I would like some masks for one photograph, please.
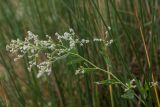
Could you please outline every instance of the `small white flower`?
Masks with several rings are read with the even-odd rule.
[[[14,58],[14,62],[15,62],[20,58]]]
[[[107,39],[109,34],[107,30],[105,33],[106,37],[105,38]]]
[[[71,40],[73,41],[70,41],[70,48],[72,48],[70,49],[75,48],[75,41]]]
[[[61,38],[60,33],[59,35],[56,31],[55,36],[57,36],[57,39],[60,40]]]
[[[23,47],[23,50],[27,50],[28,48],[27,44],[26,46],[25,44]]]
[[[131,89],[137,88],[136,87],[136,85],[134,85],[135,79],[132,79],[130,82],[126,83],[127,88],[124,90],[125,92]]]
[[[89,43],[89,40],[86,40],[86,43]]]
[[[37,75],[37,78],[40,78],[44,73],[45,72],[39,71]]]
[[[75,36],[75,33],[73,29],[71,27],[69,30],[73,36],[74,34]]]
[[[35,50],[33,49],[31,49],[31,53],[34,54]]]
[[[108,26],[108,30],[111,30],[111,28],[112,27]]]
[[[112,38],[110,41],[106,41],[108,42],[104,45],[108,46],[112,44],[113,42]]]
[[[83,46],[83,43],[80,43],[80,46]]]
[[[82,74],[86,73],[85,72],[82,68],[78,68],[75,73],[75,75]]]
[[[100,42],[104,40],[98,38],[94,38],[93,41],[96,42]]]
[[[80,69],[77,69],[75,73],[75,75],[78,75],[80,73]]]
[[[28,39],[30,40],[34,38],[34,34],[30,31],[26,32],[28,33]]]
[[[48,35],[46,35],[46,38],[50,38],[50,36]]]
[[[85,43],[85,39],[82,39],[81,42],[84,43]]]
[[[95,84],[100,85],[102,83],[99,82],[95,82]]]
[[[150,82],[150,86],[153,87],[154,86],[158,86],[159,82],[158,84],[158,81],[154,81],[156,82]]]
[[[64,36],[61,37],[65,40],[71,40],[72,38],[71,39],[71,34],[67,32],[66,33],[65,31]]]

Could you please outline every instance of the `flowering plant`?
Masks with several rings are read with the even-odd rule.
[[[49,75],[51,72],[51,65],[56,61],[66,56],[70,55],[74,55],[82,58],[78,53],[76,50],[76,47],[77,45],[82,46],[91,42],[91,41],[92,40],[85,39],[81,39],[77,38],[73,29],[69,29],[69,32],[66,32],[62,35],[55,33],[55,35],[57,38],[55,42],[50,36],[46,35],[47,40],[39,40],[38,35],[33,34],[31,31],[28,31],[28,37],[26,37],[24,41],[20,40],[21,39],[13,40],[12,40],[10,44],[6,46],[6,48],[9,52],[13,53],[17,53],[18,52],[17,58],[14,58],[14,61],[16,61],[21,58],[25,55],[27,54],[29,56],[27,56],[29,60],[29,65],[28,69],[30,72],[35,65],[39,70],[37,76],[38,78],[47,73]],[[110,45],[113,41],[114,40],[106,41],[101,39],[95,38],[92,41],[97,42],[102,42],[106,45]],[[46,56],[46,60],[39,63],[38,62],[37,60],[40,55],[40,53],[44,53]],[[83,58],[83,60],[85,60],[92,65],[89,61]],[[74,49],[74,53],[73,51]],[[77,75],[77,72],[76,73]]]
[[[62,35],[58,34],[60,33],[55,33],[56,38],[57,36],[56,40],[53,40],[50,36],[46,35],[47,40],[41,40],[37,37],[39,36],[32,33],[33,32],[28,31],[28,37],[26,37],[24,41],[23,41],[19,39],[15,40],[12,40],[10,44],[6,46],[6,48],[9,52],[14,53],[18,53],[17,58],[14,59],[14,61],[16,61],[21,58],[26,54],[29,60],[29,65],[28,70],[31,71],[33,67],[37,67],[38,69],[37,79],[46,74],[49,75],[50,75],[52,71],[51,66],[52,68],[52,64],[59,60],[63,58],[65,58],[70,55],[75,56],[79,58],[84,61],[92,67],[90,68],[86,68],[82,66],[76,70],[75,74],[81,74],[86,73],[87,70],[94,70],[101,71],[108,74],[108,75],[112,76],[112,79],[100,81],[101,82],[96,82],[96,84],[117,84],[121,85],[124,90],[125,94],[121,96],[125,98],[133,98],[134,96],[135,95],[138,99],[138,96],[134,93],[133,89],[137,87],[132,83],[136,80],[132,80],[128,83],[124,83],[119,79],[111,72],[107,70],[101,68],[97,66],[90,61],[78,54],[77,47],[78,46],[83,46],[84,44],[88,44],[91,42],[97,42],[101,43],[105,46],[108,46],[112,44],[113,42],[112,38],[110,41],[104,39],[98,38],[93,38],[92,40],[86,39],[81,39],[77,38],[75,33],[73,29],[69,29],[69,32],[66,32]],[[39,62],[38,63],[38,59],[42,52],[46,57],[46,60]],[[106,34],[108,34],[107,31]]]

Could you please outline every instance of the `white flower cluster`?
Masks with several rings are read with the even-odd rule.
[[[76,49],[76,47],[77,45],[82,46],[85,44],[91,43],[90,42],[90,40],[86,39],[81,39],[77,38],[73,29],[69,29],[69,32],[66,32],[62,35],[55,33],[55,36],[57,36],[57,40],[59,41],[54,42],[52,38],[50,36],[46,35],[47,40],[40,40],[38,36],[38,35],[33,34],[31,31],[26,32],[28,33],[28,35],[23,42],[21,39],[13,40],[12,40],[10,44],[6,46],[6,48],[9,52],[14,53],[18,53],[17,58],[14,59],[14,61],[16,61],[21,58],[22,58],[26,53],[29,60],[29,65],[28,70],[31,71],[33,67],[37,67],[39,70],[37,76],[37,77],[41,77],[43,75],[47,73],[49,75],[51,72],[51,67],[52,63],[65,56],[68,55],[69,51],[73,50],[71,49]],[[104,42],[107,46],[111,44],[113,41],[114,40],[106,41],[101,39],[95,38],[91,41],[96,42]],[[46,56],[46,61],[40,63],[39,61],[38,63],[38,58],[40,57],[41,53],[44,53]],[[76,74],[83,73],[83,70],[78,69],[76,72]]]
[[[37,76],[37,78],[42,77],[40,76],[44,75],[44,73],[47,73],[49,76],[51,72],[52,71],[51,66],[52,63],[49,61],[44,61],[42,62],[38,65],[37,66],[39,70],[39,72]]]
[[[105,35],[105,39],[98,38],[94,38],[93,41],[96,42],[102,42],[106,45],[104,46],[108,46],[112,44],[113,43],[113,39],[110,39],[108,42],[108,38],[109,32],[107,32],[111,30],[111,28],[112,27],[108,26],[108,29],[105,33],[106,37]],[[107,39],[107,40],[106,41],[106,39]]]
[[[108,46],[112,44],[113,43],[113,39],[110,40],[105,43],[105,46]]]
[[[153,82],[151,82],[149,83],[150,87],[158,86],[159,84],[159,82],[157,81]]]
[[[137,88],[136,87],[136,85],[134,85],[135,79],[133,79],[128,83],[126,83],[127,89],[126,87],[125,92],[131,89]]]
[[[9,52],[14,53],[18,53],[17,58],[14,58],[14,61],[16,61],[21,58],[26,54],[29,56],[27,56],[29,60],[28,65],[29,63],[28,70],[31,71],[34,66],[37,66],[39,69],[39,73],[38,71],[37,77],[43,76],[41,75],[45,73],[46,73],[50,74],[51,70],[49,67],[51,67],[51,65],[48,61],[47,63],[48,60],[43,62],[43,63],[38,64],[37,58],[39,57],[39,52],[43,51],[44,50],[51,50],[51,51],[55,50],[55,46],[56,46],[53,42],[51,38],[47,35],[48,40],[44,41],[46,40],[39,40],[38,35],[33,34],[32,32],[28,31],[28,35],[25,39],[24,41],[18,39],[16,40],[12,40],[10,44],[6,46],[6,48]]]
[[[113,43],[113,39],[109,40],[109,41],[101,39],[102,38],[98,39],[100,38],[94,38],[93,41],[96,42],[102,42],[106,45],[104,46],[108,46],[112,44]]]
[[[83,39],[79,40],[79,38],[75,38],[75,33],[73,29],[69,29],[69,32],[66,32],[62,35],[61,35],[57,33],[54,34],[56,35],[58,40],[60,41],[58,42],[68,41],[69,45],[69,49],[71,49],[76,48],[76,44],[80,44],[80,46],[84,46],[82,45],[90,43],[89,42],[89,40],[85,39]]]
[[[96,38],[95,38],[92,40],[96,42],[100,42],[104,41],[104,40]]]

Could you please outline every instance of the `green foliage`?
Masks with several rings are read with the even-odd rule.
[[[134,91],[133,90],[129,90],[127,91],[122,95],[121,96],[121,97],[126,99],[133,100],[134,98]]]
[[[120,83],[113,79],[109,79],[111,80],[103,80],[95,83],[97,84],[100,85],[98,84],[105,85],[109,85],[120,84]]]

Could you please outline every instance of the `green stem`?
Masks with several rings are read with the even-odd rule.
[[[81,56],[77,54],[70,52],[69,53],[80,58],[88,63],[92,66],[96,68],[94,69],[96,69],[109,74],[114,78],[122,85],[126,88],[128,87],[120,80],[112,73],[106,70],[102,69],[98,67],[94,64],[88,60]]]
[[[125,87],[123,88],[128,88],[128,86],[126,85],[120,80],[112,73],[106,70],[102,69],[98,67],[94,64],[88,60],[78,54],[73,53],[71,52],[67,52],[70,54],[78,57],[85,61],[94,67],[96,68],[94,69],[96,69],[109,74],[115,79],[118,81],[116,82],[118,82],[123,86]],[[145,106],[145,103],[142,99],[137,96],[139,95],[134,94],[135,98],[136,96]]]

